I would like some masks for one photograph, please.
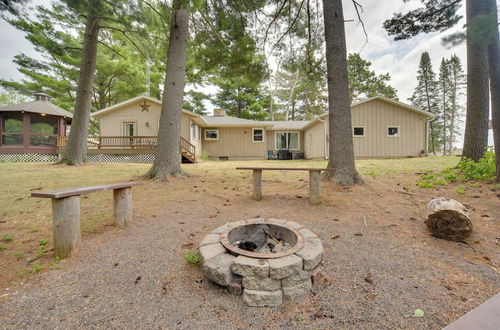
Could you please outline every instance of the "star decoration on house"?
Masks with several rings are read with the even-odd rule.
[[[147,105],[146,100],[144,100],[144,103],[140,105],[141,109],[141,112],[145,111],[149,112],[149,108],[151,105],[152,104],[148,104]]]

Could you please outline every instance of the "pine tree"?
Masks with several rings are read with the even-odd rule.
[[[372,63],[364,59],[358,54],[349,54],[348,59],[349,89],[351,102],[355,102],[365,98],[376,96],[383,96],[392,99],[397,99],[397,90],[388,84],[388,83],[391,78],[389,73],[377,75],[374,71],[370,70]]]
[[[448,97],[450,93],[450,76],[448,62],[444,57],[442,59],[440,66],[438,82],[439,106],[439,110],[440,120],[442,124],[442,135],[441,140],[443,148],[443,154],[446,155],[447,154],[448,136],[447,136],[449,121],[449,101]]]
[[[428,145],[429,151],[435,155],[438,147],[440,143],[441,131],[438,102],[438,85],[432,68],[432,64],[428,52],[422,53],[417,76],[418,84],[410,100],[411,104],[417,108],[424,110],[435,115],[436,117],[429,121],[429,134]]]
[[[463,91],[466,84],[466,77],[464,73],[460,59],[456,55],[452,55],[450,59],[447,61],[448,65],[449,79],[449,119],[450,117],[448,128],[449,135],[448,140],[448,149],[450,156],[454,144],[457,140],[457,136],[461,133],[459,128],[463,121],[464,107],[459,101],[463,95]]]

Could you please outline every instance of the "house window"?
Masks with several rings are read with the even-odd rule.
[[[398,137],[399,135],[399,127],[395,126],[390,126],[389,128],[388,126],[387,135],[390,137]]]
[[[353,127],[353,136],[358,137],[364,137],[364,127]]]
[[[35,114],[31,114],[30,117],[31,126],[30,124],[31,145],[38,146],[52,146],[56,145],[58,130],[58,119],[54,117],[43,115]]]
[[[9,114],[4,113],[2,116],[2,145],[23,145],[23,114],[19,113],[15,113]]]
[[[218,129],[205,129],[205,140],[218,140]]]
[[[277,150],[280,149],[285,149],[298,150],[300,149],[299,140],[299,132],[276,132],[276,143],[275,145]]]
[[[253,130],[252,128],[252,141],[255,142],[263,142],[264,138],[264,136],[263,129],[258,128],[254,128]]]
[[[135,134],[135,123],[133,122],[125,122],[123,123],[124,131],[124,136],[134,136]]]

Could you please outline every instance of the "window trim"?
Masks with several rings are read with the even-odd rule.
[[[209,141],[215,141],[219,140],[219,129],[217,128],[215,129],[204,129],[204,140]],[[206,133],[209,131],[215,131],[217,136],[217,138],[207,138],[207,137]]]
[[[290,133],[297,133],[298,135],[298,148],[294,149],[296,148],[293,149],[288,146],[287,149],[291,150],[292,151],[296,151],[301,150],[301,145],[300,141],[301,137],[301,131],[275,131],[275,141],[274,146],[275,150],[279,150],[281,148],[276,148],[277,146],[277,140],[276,135],[278,134],[285,133],[289,134]]]
[[[265,132],[264,128],[252,128],[252,142],[255,143],[264,143],[265,141]],[[260,141],[255,141],[254,139],[255,135],[254,134],[255,130],[261,130],[262,132],[262,140]]]
[[[400,126],[390,125],[392,126],[387,126],[387,130],[386,131],[387,137],[394,138],[400,137],[401,132],[400,131]],[[395,135],[389,135],[389,128],[397,128],[397,134]]]
[[[364,137],[366,136],[365,131],[366,133],[366,127],[364,126],[353,126],[353,137]],[[363,135],[355,135],[354,132],[355,128],[363,128]]]

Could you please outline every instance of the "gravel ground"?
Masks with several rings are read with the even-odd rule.
[[[439,329],[499,292],[498,262],[499,228],[500,209],[494,207],[495,194],[469,200],[481,206],[472,212],[474,217],[487,211],[492,220],[481,221],[469,243],[448,242],[431,237],[423,224],[426,204],[430,198],[422,189],[410,188],[403,193],[396,183],[403,177],[388,177],[349,189],[335,189],[325,185],[324,204],[309,207],[306,196],[287,195],[281,182],[265,182],[265,198],[259,202],[252,201],[247,193],[240,194],[228,188],[224,197],[208,194],[192,194],[185,182],[203,187],[215,183],[195,177],[167,185],[165,193],[170,195],[174,191],[179,197],[177,202],[167,202],[163,214],[145,218],[139,214],[131,226],[84,237],[80,255],[62,262],[60,270],[45,271],[19,287],[9,289],[6,294],[0,294],[0,328],[64,329],[91,328],[245,329],[250,328],[374,328]],[[247,307],[239,296],[230,295],[222,288],[203,280],[200,268],[183,260],[183,252],[196,249],[198,244],[210,230],[227,222],[252,218],[257,216],[281,218],[299,222],[320,236],[325,249],[322,277],[313,289],[311,296],[299,302],[289,302],[278,308]],[[424,317],[415,319],[412,315],[416,308],[424,310]],[[231,186],[231,179],[221,184]]]

